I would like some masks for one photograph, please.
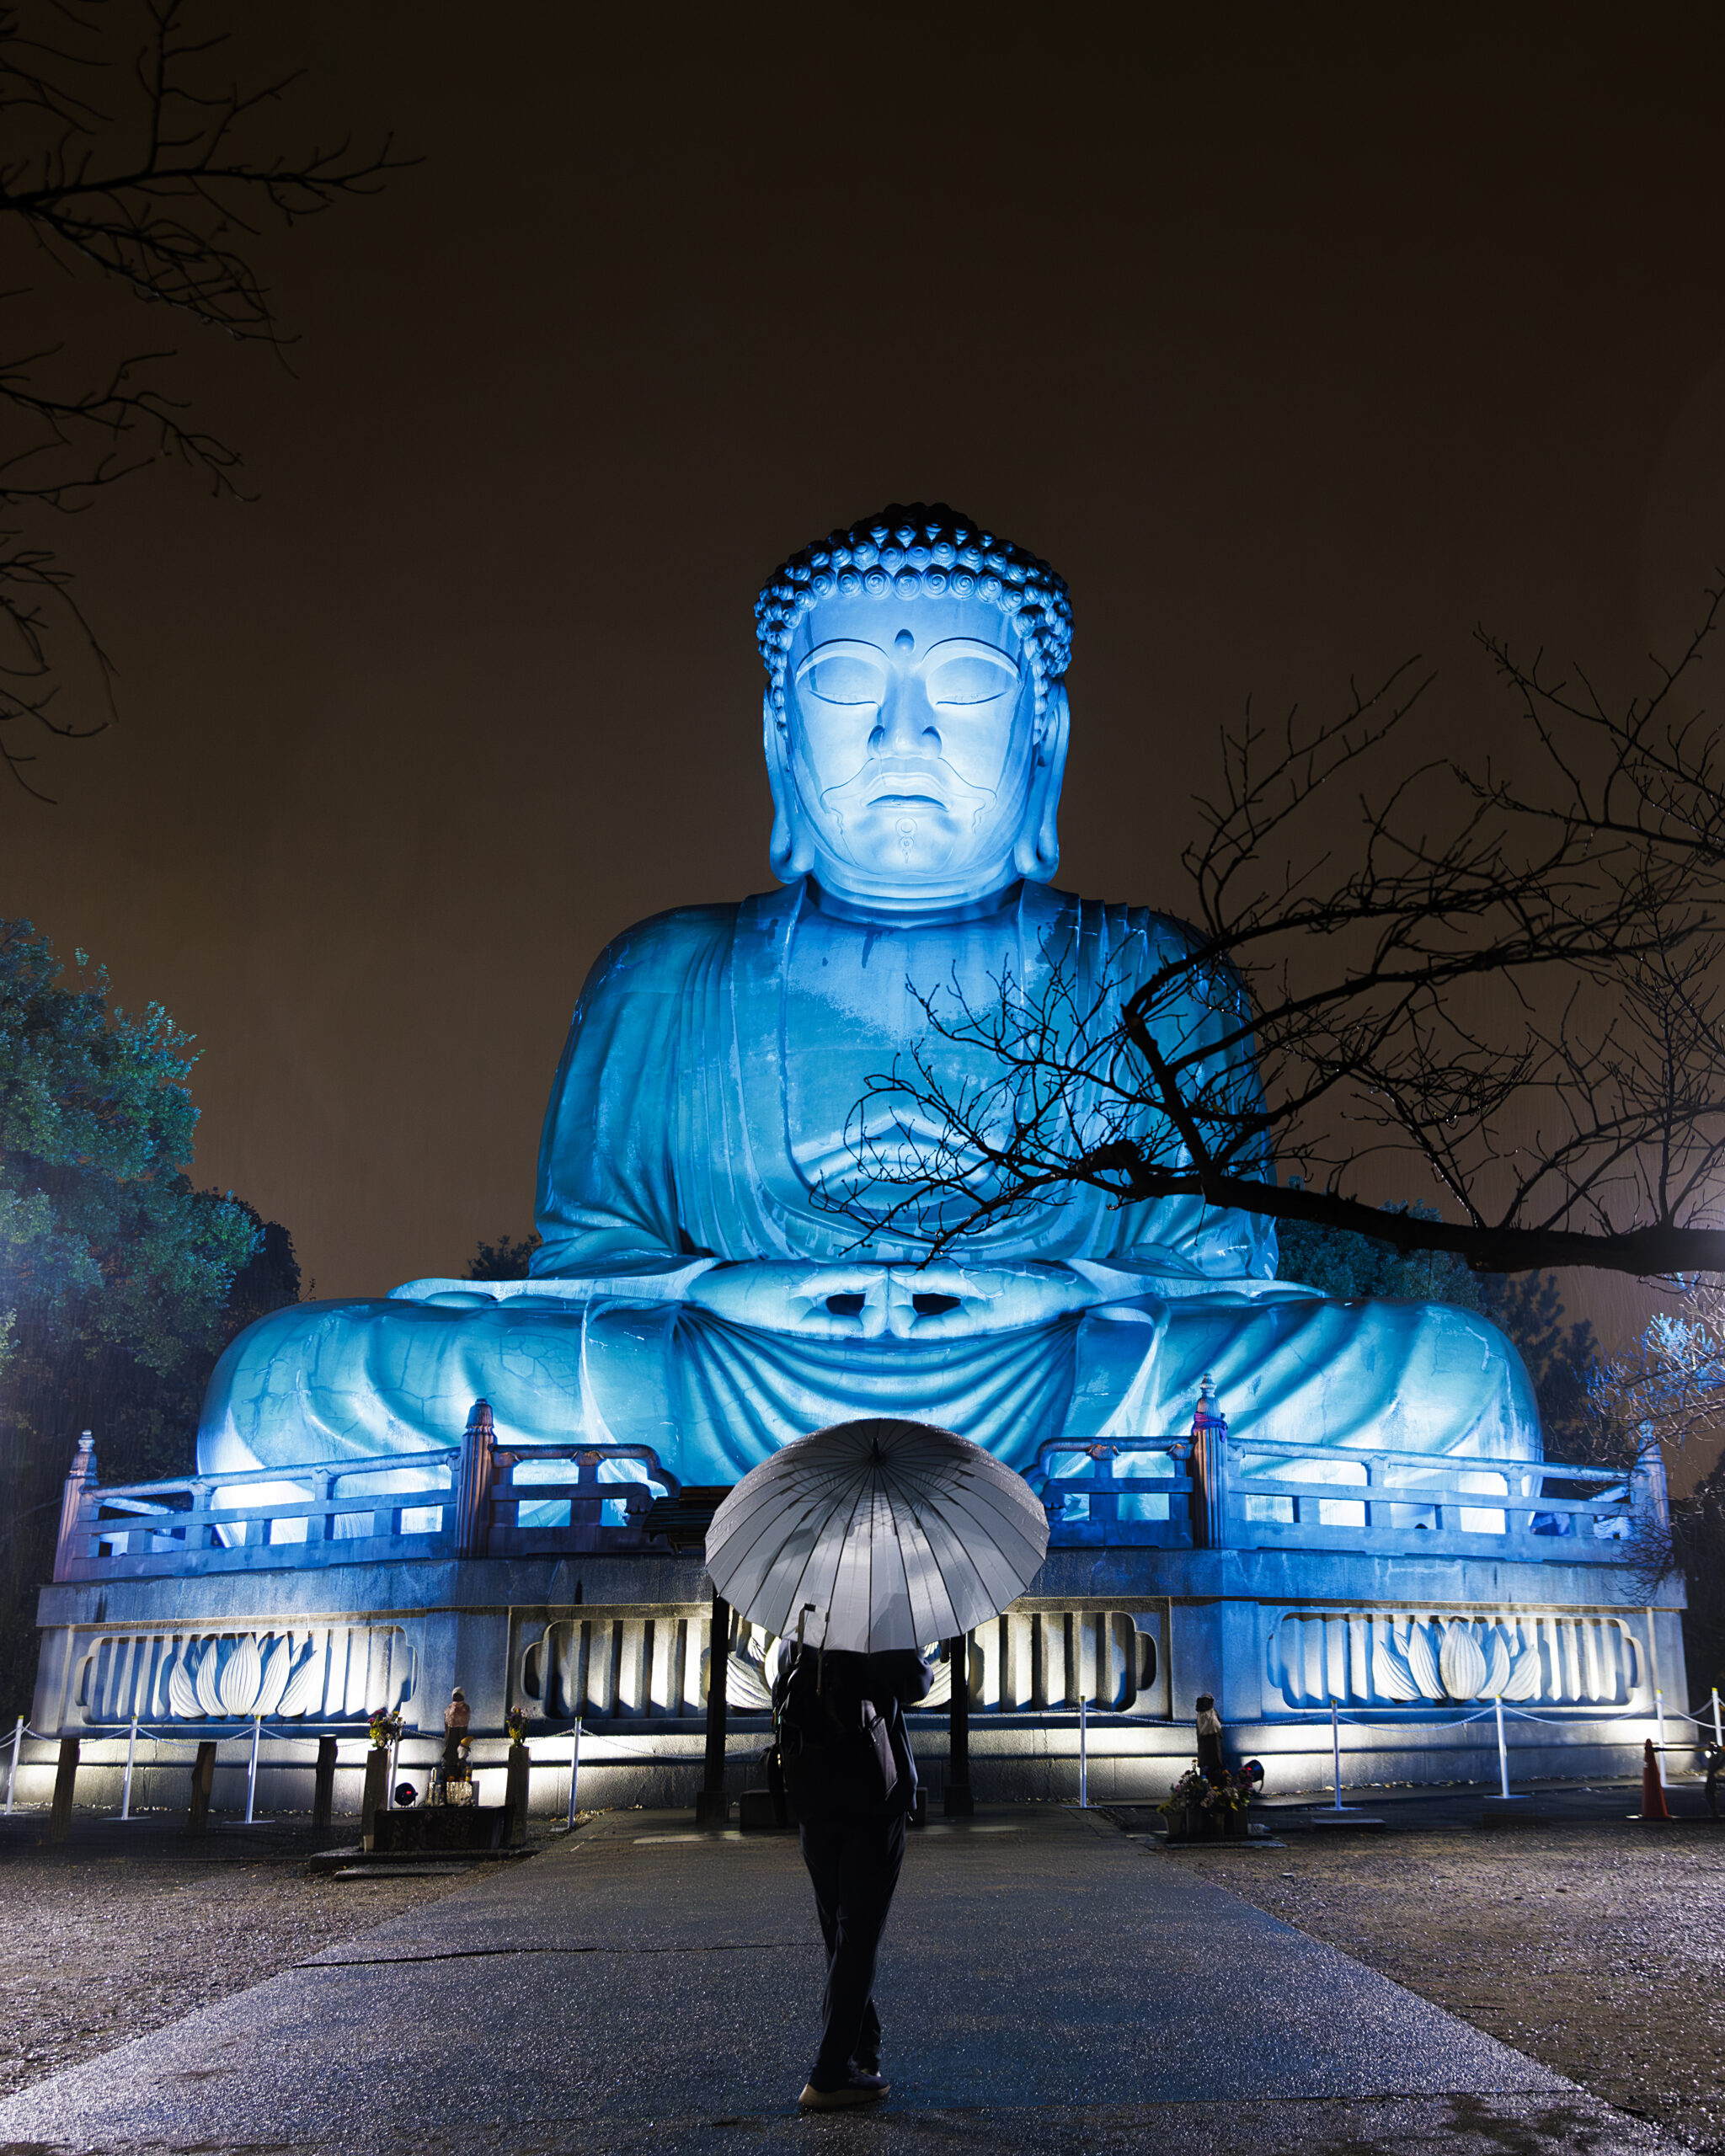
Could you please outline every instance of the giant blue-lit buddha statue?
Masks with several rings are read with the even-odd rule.
[[[1124,995],[1183,931],[1156,913],[1057,891],[1056,815],[1067,746],[1071,606],[1050,568],[945,507],[892,508],[803,550],[772,578],[757,606],[777,889],[761,896],[663,913],[617,936],[588,975],[553,1087],[540,1154],[533,1278],[516,1283],[418,1280],[380,1299],[291,1306],[255,1325],[229,1348],[211,1385],[199,1444],[206,1472],[386,1455],[455,1442],[478,1396],[492,1402],[499,1442],[646,1445],[686,1484],[730,1484],[780,1444],[829,1423],[883,1414],[950,1427],[1023,1468],[1052,1436],[1116,1439],[1188,1429],[1201,1378],[1210,1372],[1234,1433],[1334,1445],[1532,1457],[1539,1432],[1526,1375],[1514,1349],[1482,1319],[1440,1305],[1331,1301],[1277,1282],[1269,1223],[1181,1198],[1118,1209],[1082,1188],[997,1221],[955,1261],[921,1267],[916,1242],[860,1232],[830,1195],[856,1171],[858,1103],[869,1102],[868,1150],[919,1141],[869,1082],[919,1039],[958,1091],[984,1050],[927,1037],[923,995],[955,991],[985,1006],[1003,976],[1033,986],[1054,965]]]

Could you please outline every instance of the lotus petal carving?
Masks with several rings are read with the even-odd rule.
[[[169,1707],[171,1714],[178,1718],[193,1719],[200,1717],[206,1712],[186,1668],[186,1658],[190,1648],[189,1642],[182,1645],[170,1668],[168,1681]]]
[[[746,1710],[761,1712],[771,1710],[771,1693],[760,1665],[734,1652],[728,1656],[726,1664],[726,1689],[729,1701]]]
[[[286,1686],[293,1652],[291,1635],[285,1635],[276,1641],[264,1668],[259,1693],[251,1711],[262,1717],[268,1717],[275,1714]]]
[[[293,1717],[304,1713],[317,1705],[323,1674],[324,1656],[316,1635],[307,1640],[304,1657],[289,1678],[276,1710],[282,1718]]]
[[[1381,1696],[1398,1703],[1411,1703],[1421,1696],[1420,1689],[1405,1660],[1390,1643],[1380,1638],[1374,1645],[1372,1664],[1373,1687]]]
[[[1478,1697],[1485,1689],[1488,1673],[1485,1657],[1470,1628],[1457,1621],[1450,1623],[1445,1637],[1439,1665],[1445,1691],[1455,1700],[1466,1700]]]
[[[1502,1626],[1493,1627],[1490,1636],[1491,1646],[1490,1668],[1482,1689],[1487,1696],[1501,1696],[1511,1675],[1512,1658],[1509,1644]]]
[[[218,1672],[217,1666],[219,1642],[212,1638],[204,1641],[196,1667],[195,1678],[195,1693],[199,1708],[203,1715],[218,1719],[224,1716],[223,1704],[217,1686]],[[186,1652],[190,1653],[191,1644],[189,1641]]]
[[[226,1669],[222,1672],[218,1689],[222,1710],[232,1717],[247,1717],[253,1714],[258,1702],[262,1680],[262,1662],[256,1635],[248,1633],[238,1639]],[[213,1645],[206,1656],[213,1661]]]
[[[1521,1701],[1536,1697],[1541,1689],[1542,1674],[1540,1648],[1536,1641],[1525,1647],[1515,1659],[1502,1689],[1502,1698],[1507,1701]]]
[[[1416,1624],[1410,1626],[1407,1648],[1407,1658],[1409,1668],[1421,1696],[1435,1702],[1445,1696],[1445,1687],[1434,1655],[1428,1630],[1423,1625]]]

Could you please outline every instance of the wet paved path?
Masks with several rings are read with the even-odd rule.
[[[894,2096],[885,2110],[836,2119],[798,2119],[794,2103],[812,2053],[821,1966],[809,1888],[790,1838],[692,1835],[668,1814],[613,1814],[525,1865],[491,1876],[0,2105],[0,2156],[22,2148],[364,2148],[373,2151],[696,2152],[785,2148],[998,2152],[1358,2150],[1649,2152],[1669,2144],[1525,2057],[1119,1833],[1097,1816],[1029,1806],[912,1836],[877,1991]]]

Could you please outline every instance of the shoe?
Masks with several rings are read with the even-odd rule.
[[[842,2084],[830,2090],[817,2089],[812,2081],[804,2086],[798,2100],[800,2107],[809,2111],[850,2107],[883,2100],[889,2092],[889,2084],[879,2075],[852,2071]]]
[[[867,2078],[879,2079],[880,2075],[880,2061],[878,2056],[869,2056],[859,2054],[850,2062],[851,2072]]]

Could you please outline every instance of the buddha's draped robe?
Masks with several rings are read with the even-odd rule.
[[[500,1442],[645,1444],[686,1483],[731,1484],[779,1444],[829,1423],[873,1414],[927,1420],[958,1431],[1025,1468],[1048,1438],[1162,1436],[1189,1428],[1200,1378],[1210,1371],[1234,1433],[1328,1445],[1536,1457],[1538,1422],[1519,1357],[1487,1321],[1442,1305],[1329,1301],[1277,1283],[1269,1222],[1181,1198],[1118,1208],[1081,1187],[1005,1217],[965,1245],[965,1265],[1090,1267],[1091,1307],[1025,1321],[1012,1292],[996,1293],[978,1330],[959,1337],[835,1337],[729,1321],[687,1300],[688,1285],[713,1259],[832,1266],[918,1259],[916,1245],[878,1235],[857,1250],[858,1225],[820,1198],[856,1172],[847,1128],[868,1083],[919,1040],[949,1086],[997,1074],[984,1051],[933,1038],[920,993],[956,1017],[959,995],[984,1011],[1007,982],[1033,996],[1060,963],[1082,1011],[1096,990],[1116,1003],[1188,933],[1162,916],[1026,886],[986,918],[895,926],[836,917],[802,883],[740,904],[682,910],[641,923],[608,947],[586,983],[554,1084],[541,1150],[534,1279],[522,1283],[415,1282],[381,1300],[296,1305],[259,1321],[230,1348],[212,1380],[199,1444],[206,1471],[387,1454],[455,1442],[477,1396],[490,1401]],[[1232,1075],[1243,1101],[1257,1082],[1243,1059]],[[1222,1022],[1194,1009],[1183,1040]]]

